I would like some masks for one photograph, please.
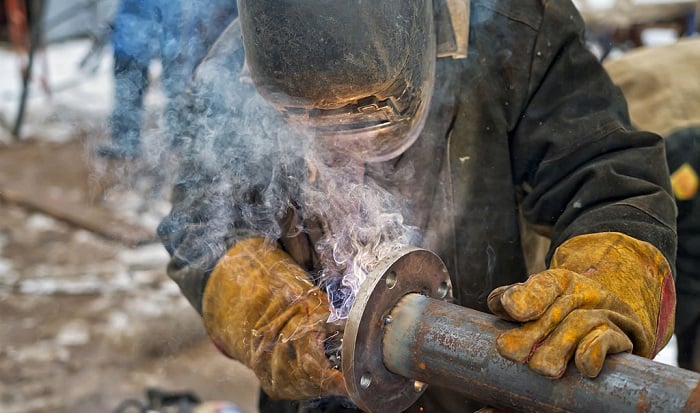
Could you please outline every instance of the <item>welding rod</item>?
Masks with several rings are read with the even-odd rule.
[[[389,371],[401,376],[433,385],[450,388],[489,406],[524,412],[700,412],[700,374],[656,362],[626,353],[608,357],[598,378],[592,379],[582,376],[572,365],[561,379],[554,380],[545,378],[529,370],[526,365],[508,361],[498,354],[494,346],[495,339],[499,333],[515,326],[491,315],[418,294],[412,293],[404,296],[391,311],[383,331],[382,352],[384,364]]]

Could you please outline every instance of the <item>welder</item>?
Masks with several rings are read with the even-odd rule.
[[[420,230],[420,246],[438,253],[450,271],[456,303],[523,324],[496,338],[498,353],[554,380],[562,375],[571,359],[582,374],[596,378],[608,353],[628,352],[651,358],[670,340],[674,321],[675,210],[661,138],[655,134],[631,130],[625,99],[583,44],[584,23],[569,0],[407,0],[403,1],[239,0],[239,18],[225,31],[195,77],[188,114],[190,127],[181,133],[191,148],[175,187],[172,210],[158,231],[172,258],[167,271],[201,315],[210,338],[224,354],[252,368],[262,384],[261,411],[351,411],[340,372],[331,368],[325,343],[339,328],[329,322],[329,297],[314,282],[319,270],[319,239],[335,227],[321,216],[308,216],[300,185],[319,178],[306,160],[288,148],[295,135],[311,136],[330,164],[357,164],[360,181],[376,183],[401,199],[405,221]],[[479,406],[451,391],[431,386],[410,411],[449,412],[476,410]],[[527,266],[532,243],[523,241],[526,231],[534,230],[551,241],[542,271]]]

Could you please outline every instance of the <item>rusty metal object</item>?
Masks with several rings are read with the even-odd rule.
[[[697,405],[697,394],[691,395],[700,383],[700,374],[666,365],[628,354],[610,356],[597,380],[583,377],[572,365],[561,380],[547,379],[532,372],[525,365],[508,361],[498,354],[493,344],[497,335],[514,326],[490,315],[455,305],[437,301],[415,294],[409,294],[403,298],[391,313],[394,322],[385,331],[383,354],[386,367],[397,374],[459,391],[476,400],[491,406],[526,412],[591,412],[595,411],[626,412],[655,412],[668,411],[681,412],[686,406]]]
[[[666,365],[629,354],[610,355],[598,379],[587,379],[572,366],[560,380],[551,380],[535,374],[524,365],[508,361],[499,355],[494,346],[495,336],[514,326],[493,316],[449,303],[449,293],[441,296],[450,283],[443,284],[446,272],[441,261],[425,250],[403,251],[408,255],[395,257],[375,271],[364,285],[350,314],[343,347],[343,369],[352,400],[367,412],[402,411],[416,400],[426,387],[422,383],[451,388],[487,405],[512,411],[535,412],[587,412],[598,411],[621,412],[697,412],[700,405],[700,374]]]
[[[386,327],[392,323],[390,312],[403,296],[409,293],[422,294],[437,302],[444,300],[451,300],[451,286],[448,272],[438,256],[428,251],[415,248],[405,248],[385,260],[369,274],[357,296],[350,312],[343,336],[342,369],[351,399],[363,410],[369,412],[396,412],[404,410],[415,402],[425,389],[422,383],[417,383],[408,376],[401,376],[386,370],[382,355],[382,339]]]

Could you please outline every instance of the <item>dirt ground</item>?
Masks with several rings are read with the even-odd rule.
[[[155,226],[168,209],[166,180],[152,168],[136,167],[136,173],[125,173],[130,166],[98,163],[88,156],[90,149],[83,136],[65,143],[28,142],[0,146],[0,196],[0,223],[0,411],[7,413],[62,412],[112,412],[122,400],[129,398],[144,399],[144,391],[150,387],[171,391],[191,391],[204,400],[228,400],[237,403],[244,413],[256,412],[257,383],[253,374],[242,366],[221,356],[206,338],[199,318],[164,272],[168,257],[161,245],[153,240]],[[123,237],[125,230],[142,234],[136,240]],[[89,229],[91,220],[101,221]]]

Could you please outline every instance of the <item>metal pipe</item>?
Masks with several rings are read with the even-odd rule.
[[[700,412],[700,374],[666,365],[629,354],[609,356],[598,378],[590,379],[582,376],[572,366],[560,380],[550,380],[538,375],[523,365],[505,359],[497,353],[493,344],[498,334],[515,326],[490,315],[411,292],[403,297],[390,312],[391,322],[385,327],[382,349],[384,365],[393,373],[427,383],[453,389],[489,406],[529,412]]]

